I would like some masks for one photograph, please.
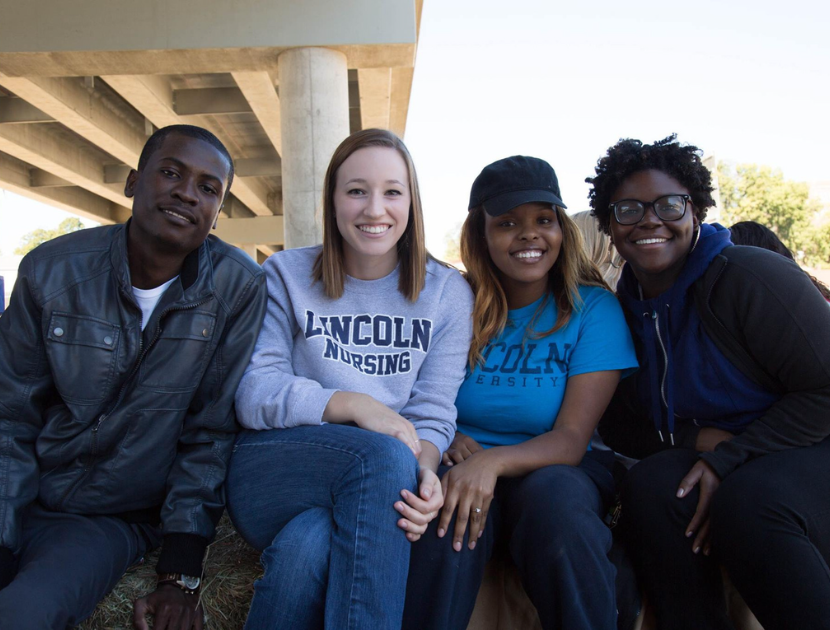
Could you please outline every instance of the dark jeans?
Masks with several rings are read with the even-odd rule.
[[[0,592],[0,627],[18,630],[64,630],[79,623],[92,614],[99,601],[111,591],[127,569],[161,541],[159,529],[148,525],[130,525],[117,518],[102,516],[84,516],[47,511],[37,503],[28,507],[23,515],[22,548],[18,556],[18,571],[12,582]]]
[[[470,619],[487,562],[498,546],[503,546],[518,568],[525,590],[536,608],[544,628],[611,630],[617,627],[614,590],[615,570],[607,555],[612,545],[611,532],[602,520],[613,491],[612,474],[589,453],[579,467],[559,465],[545,467],[521,478],[503,478],[498,481],[484,531],[474,550],[468,550],[466,536],[461,552],[452,550],[452,534],[455,524],[454,516],[444,539],[436,536],[438,519],[433,520],[424,536],[412,548],[403,627],[407,630],[463,630]],[[443,475],[447,467],[441,467],[438,474]]]
[[[699,458],[689,449],[669,449],[645,459],[630,470],[622,489],[623,512],[622,529],[627,546],[644,588],[654,606],[659,628],[675,630],[729,629],[733,627],[726,613],[719,563],[725,567],[735,585],[765,630],[830,628],[830,438],[817,445],[762,456],[738,468],[722,482],[713,500],[711,516],[712,558],[692,553],[692,541],[683,534],[696,509],[698,489],[679,500],[675,495],[679,483]]]

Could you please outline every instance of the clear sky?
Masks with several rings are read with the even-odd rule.
[[[533,155],[550,161],[559,176],[563,199],[571,212],[587,209],[588,185],[583,182],[605,150],[623,136],[652,142],[673,132],[721,160],[762,163],[781,168],[787,178],[803,181],[830,180],[830,40],[825,32],[830,24],[830,2],[796,0],[785,2],[723,0],[688,3],[644,0],[576,2],[521,0],[425,0],[406,138],[421,180],[429,247],[438,254],[443,252],[445,234],[464,219],[472,181],[485,164],[513,154]]]
[[[626,1],[560,2],[549,0],[425,0],[406,140],[416,163],[424,198],[428,244],[436,254],[443,255],[444,237],[465,218],[470,184],[485,164],[516,153],[546,158],[558,172],[564,201],[572,212],[588,208],[584,180],[605,150],[622,136],[652,141],[674,132],[722,160],[762,163],[781,168],[787,178],[802,181],[830,180],[830,40],[825,33],[830,22],[830,3],[825,1],[699,0],[694,3],[635,0]],[[22,235],[36,227],[55,228],[62,218],[56,210],[43,217],[28,201],[13,222],[10,211],[21,199],[8,193],[0,196],[0,251],[9,255]]]

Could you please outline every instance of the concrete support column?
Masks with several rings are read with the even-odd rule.
[[[292,248],[322,243],[322,225],[318,211],[321,207],[325,172],[334,150],[349,133],[348,77],[346,56],[340,52],[322,48],[298,48],[283,52],[278,59],[282,146],[282,178],[285,237],[285,248]]]

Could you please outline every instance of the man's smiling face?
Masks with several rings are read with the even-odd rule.
[[[126,196],[133,198],[133,220],[130,227],[131,241],[150,244],[156,249],[180,253],[185,255],[198,248],[204,241],[215,222],[227,190],[230,167],[225,157],[212,145],[202,140],[171,132],[150,157],[140,172],[132,171],[128,177],[125,189]]]

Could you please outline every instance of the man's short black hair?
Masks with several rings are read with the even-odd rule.
[[[211,145],[218,150],[228,162],[229,168],[226,195],[230,189],[234,176],[234,164],[229,152],[222,142],[211,132],[203,128],[192,125],[179,124],[167,126],[159,129],[150,136],[144,146],[139,159],[137,170],[141,172],[155,151],[159,149],[168,135],[175,134],[201,140]]]
[[[586,182],[593,185],[588,195],[593,214],[597,219],[601,228],[606,234],[610,234],[611,210],[609,206],[614,192],[632,174],[647,170],[657,170],[671,176],[690,192],[695,214],[700,222],[704,220],[708,209],[716,204],[711,194],[714,189],[711,180],[711,174],[700,159],[702,151],[695,146],[676,143],[676,133],[649,145],[635,139],[622,139],[608,150],[607,154],[599,160],[595,169],[596,176],[587,178]]]

